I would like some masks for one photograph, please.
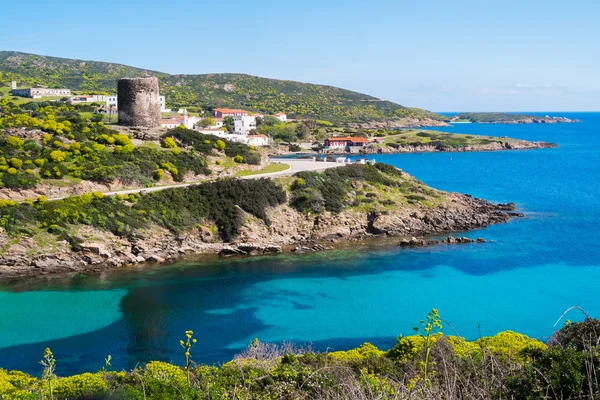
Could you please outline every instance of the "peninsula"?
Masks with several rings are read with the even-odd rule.
[[[493,112],[479,113],[469,112],[471,113],[460,113],[451,118],[450,122],[455,123],[476,123],[499,124],[544,124],[567,123],[575,123],[580,121],[578,120],[565,117],[539,116],[530,115],[526,114],[508,113]]]

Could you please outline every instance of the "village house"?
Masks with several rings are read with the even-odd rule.
[[[112,106],[117,107],[118,105],[118,96],[111,95],[109,96],[105,96],[106,106],[108,107]],[[161,106],[160,111],[163,112],[168,112],[172,110],[166,108],[166,100],[165,96],[159,96],[160,108]]]
[[[246,116],[238,116],[232,117],[234,121],[234,132],[241,134],[248,134],[252,130],[256,129],[256,116],[252,115],[248,115]]]
[[[221,108],[217,108],[213,109],[213,114],[216,118],[235,117],[248,116],[248,111],[244,110],[235,109]]]
[[[247,135],[246,138],[246,144],[250,145],[251,146],[268,146],[269,144],[269,140],[267,136],[263,134],[256,134],[254,135]]]
[[[269,146],[269,138],[265,135],[260,134],[254,135],[231,133],[221,130],[223,129],[207,128],[202,128],[197,126],[195,130],[200,133],[213,135],[230,141],[242,143],[253,146]]]
[[[366,146],[368,142],[366,138],[360,137],[331,137],[326,139],[324,144],[324,148],[329,149],[345,149],[349,150],[353,147],[361,147]]]
[[[287,114],[283,113],[277,113],[273,116],[282,122],[286,122],[287,120]]]
[[[184,109],[182,117],[172,117],[161,119],[161,127],[172,129],[181,125],[189,129],[194,129],[196,125],[201,119],[198,117],[188,115],[187,110]]]
[[[99,95],[76,95],[68,98],[68,101],[72,103],[83,103],[87,102],[89,103],[98,102],[102,102],[106,101],[107,96]]]
[[[52,88],[42,88],[44,87],[32,88],[18,89],[16,86],[16,82],[12,80],[11,85],[11,95],[16,96],[34,98],[48,97],[53,96],[71,96],[71,90],[62,88],[58,89]]]

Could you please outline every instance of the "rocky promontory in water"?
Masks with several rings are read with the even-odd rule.
[[[544,124],[567,123],[575,123],[580,122],[579,120],[560,116],[537,116],[524,114],[493,112],[486,113],[461,113],[454,116],[450,122],[457,123],[463,122],[497,124]]]
[[[441,132],[432,130],[406,129],[369,139],[367,144],[357,150],[358,154],[385,154],[431,152],[469,152],[536,149],[557,147],[555,143],[541,142],[534,142],[506,137],[487,136]],[[325,148],[320,151],[325,154],[340,154],[346,152],[339,149]]]
[[[339,242],[376,237],[418,237],[445,232],[470,230],[505,221],[523,215],[514,211],[514,204],[498,205],[466,195],[435,190],[392,166],[380,164],[356,164],[330,169],[324,172],[301,172],[292,177],[276,179],[237,180],[231,179],[125,197],[105,196],[100,193],[90,194],[60,200],[2,204],[0,215],[4,225],[0,240],[3,250],[0,256],[0,278],[70,272],[87,272],[142,263],[174,262],[183,255],[198,254],[264,254],[306,248],[314,250],[324,249],[323,243]]]

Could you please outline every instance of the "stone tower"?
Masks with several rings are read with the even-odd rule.
[[[155,77],[147,78],[123,78],[118,81],[118,120],[119,124],[129,126],[152,127],[159,127],[161,118],[158,79]]]

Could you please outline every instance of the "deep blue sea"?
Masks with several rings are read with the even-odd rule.
[[[365,244],[352,249],[297,256],[285,255],[269,257],[188,262],[161,268],[123,270],[90,277],[42,278],[0,284],[0,367],[38,373],[44,348],[50,347],[58,359],[58,374],[98,370],[110,353],[115,368],[128,368],[154,359],[183,364],[179,340],[187,329],[193,330],[198,341],[193,353],[196,362],[216,363],[228,360],[256,337],[262,341],[310,343],[314,350],[345,349],[370,341],[384,348],[392,346],[397,335],[410,333],[431,308],[439,308],[449,334],[457,333],[470,339],[511,329],[543,340],[553,333],[556,321],[567,308],[577,304],[593,316],[600,316],[600,113],[551,113],[583,120],[577,124],[533,125],[457,124],[442,131],[502,136],[556,142],[559,148],[522,151],[380,155],[376,159],[399,167],[435,188],[472,194],[497,202],[515,202],[527,217],[465,234],[472,237],[483,237],[494,242],[415,249]],[[573,310],[567,317],[572,320],[581,319],[581,313]]]

